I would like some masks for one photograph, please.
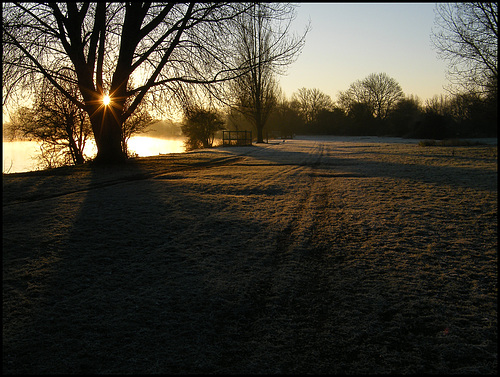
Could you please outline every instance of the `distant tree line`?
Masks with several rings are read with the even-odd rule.
[[[302,88],[292,95],[290,100],[281,99],[270,114],[266,129],[270,137],[288,137],[294,134],[315,135],[381,136],[435,139],[475,137],[497,137],[497,105],[496,96],[486,96],[470,92],[436,96],[423,102],[418,96],[404,94],[396,80],[383,73],[369,75],[367,78],[355,82],[345,91],[338,92],[338,101],[333,101],[330,96],[317,89]],[[252,129],[236,114],[229,112],[227,124],[231,129]]]
[[[397,81],[384,73],[374,74],[355,82],[346,90],[338,93],[338,99],[335,103],[329,96],[316,89],[301,88],[288,100],[282,98],[275,101],[275,106],[269,114],[266,130],[272,136],[289,136],[295,134],[364,135],[380,135],[420,138],[439,139],[465,137],[497,137],[498,67],[498,3],[445,3],[436,5],[436,26],[431,36],[439,56],[449,62],[448,75],[450,83],[447,96],[436,96],[423,102],[416,96],[404,94]],[[236,129],[244,127],[244,120],[231,110],[228,116],[228,125]],[[275,98],[281,97],[277,90]]]

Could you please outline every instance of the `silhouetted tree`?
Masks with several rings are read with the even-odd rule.
[[[235,108],[239,111],[255,126],[257,133],[257,143],[263,142],[263,130],[271,112],[276,105],[279,94],[279,87],[275,76],[295,60],[303,45],[305,40],[306,31],[302,37],[292,37],[288,35],[289,26],[294,17],[293,6],[289,4],[273,3],[259,3],[248,12],[238,17],[239,24],[234,33],[237,39],[237,58],[240,63],[251,67],[246,74],[240,76],[232,82],[232,91],[236,100]]]
[[[453,129],[452,118],[449,116],[440,114],[435,112],[431,110],[427,110],[424,114],[421,120],[416,123],[415,130],[411,136],[415,138],[436,139],[445,139],[451,136],[454,136],[451,130]]]
[[[404,97],[403,91],[397,81],[383,72],[378,74],[371,74],[363,80],[359,80],[352,84],[349,89],[343,92],[339,92],[339,98],[338,102],[345,111],[349,112],[353,104],[363,103],[370,108],[374,117],[380,120],[384,120],[397,102]]]
[[[128,154],[128,141],[134,134],[138,134],[142,132],[149,126],[158,120],[153,119],[147,110],[144,109],[144,107],[140,107],[123,123],[122,142],[122,149]]]
[[[373,111],[372,107],[368,104],[364,102],[358,102],[356,103],[352,103],[347,114],[348,115],[349,123],[348,134],[357,136],[362,135],[376,135],[377,131],[375,128],[375,119],[373,115]]]
[[[319,112],[317,116],[317,125],[318,133],[324,134],[337,135],[346,135],[349,129],[349,120],[344,110],[338,107],[334,107],[333,110],[327,110],[325,109]]]
[[[3,136],[4,140],[12,141],[26,139],[21,129],[20,130],[20,126],[27,121],[23,120],[27,117],[28,121],[32,118],[31,109],[25,106],[20,106],[14,112],[9,114],[10,120],[2,124],[3,128]]]
[[[71,163],[76,164],[83,164],[85,160],[84,151],[85,146],[92,133],[89,119],[87,113],[66,98],[62,93],[49,83],[44,81],[40,91],[36,94],[33,108],[21,108],[15,123],[11,125],[21,131],[24,137],[41,142],[42,157],[48,167],[52,167]],[[78,98],[77,87],[65,84],[65,90]],[[60,69],[59,74],[71,77],[74,73],[68,69]]]
[[[483,136],[496,136],[495,132],[497,124],[493,124],[490,104],[484,100],[484,97],[476,93],[462,93],[453,95],[450,99],[448,106],[448,111],[457,126],[453,131],[457,137],[462,136],[476,137]]]
[[[183,133],[187,138],[186,145],[188,149],[208,148],[212,147],[215,135],[216,132],[224,129],[224,123],[221,115],[218,111],[205,109],[198,107],[188,108],[185,111],[184,121],[181,127]]]
[[[448,71],[450,80],[452,84],[451,91],[456,93],[464,89],[468,92],[482,93],[496,96],[498,75],[498,3],[468,2],[461,3],[440,3],[436,5],[436,13],[435,24],[438,30],[433,30],[431,37],[440,57],[448,61],[449,65]]]
[[[438,114],[446,118],[449,130],[450,137],[495,137],[497,134],[497,102],[489,97],[479,93],[469,92],[463,92],[446,96],[442,95],[433,97],[427,100],[425,106],[426,113],[431,113]]]
[[[447,115],[449,112],[449,100],[447,96],[440,94],[442,95],[435,95],[425,101],[425,111],[427,112],[431,112],[442,115]]]
[[[255,125],[246,117],[238,110],[234,107],[227,107],[225,114],[226,127],[228,130],[245,131],[255,131]]]
[[[276,131],[278,136],[292,138],[296,134],[304,132],[305,129],[303,120],[299,113],[297,107],[293,106],[292,102],[288,101],[282,96],[278,99],[278,103],[271,113],[269,121],[269,126],[271,131]]]
[[[252,17],[255,3],[161,3],[139,2],[113,3],[80,3],[69,2],[64,3],[3,3],[2,44],[4,49],[3,62],[3,75],[4,93],[10,97],[16,92],[33,88],[39,78],[44,77],[74,104],[89,114],[98,151],[96,161],[109,162],[123,161],[127,157],[123,148],[123,123],[134,113],[141,102],[151,93],[169,98],[183,87],[191,85],[207,85],[235,78],[252,68],[248,61],[243,62],[235,60],[236,52],[233,34],[237,16],[245,13]],[[61,66],[73,67],[77,79],[65,77],[57,72]],[[64,81],[78,88],[82,98],[77,97],[65,89]],[[107,92],[112,98],[111,106],[103,106],[103,97]],[[134,77],[138,85],[128,88]]]
[[[394,136],[409,136],[413,130],[416,124],[422,116],[423,110],[421,100],[416,96],[407,96],[398,101],[388,116],[385,131],[386,134]]]
[[[322,92],[316,88],[310,89],[302,87],[298,91],[292,95],[292,101],[296,101],[298,105],[300,113],[304,120],[306,124],[310,124],[316,121],[318,115],[320,111],[325,110],[333,110],[333,102],[330,96]]]

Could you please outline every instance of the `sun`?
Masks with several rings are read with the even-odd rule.
[[[102,100],[104,105],[107,106],[109,105],[111,100],[110,99],[109,95],[104,95],[103,100]]]

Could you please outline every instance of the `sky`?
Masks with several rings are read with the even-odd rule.
[[[296,8],[296,18],[292,24],[294,33],[302,34],[309,20],[311,28],[307,36],[302,52],[295,62],[290,65],[285,76],[279,77],[281,87],[288,99],[301,87],[311,89],[315,87],[336,101],[338,92],[347,90],[352,83],[365,78],[372,73],[385,73],[397,81],[406,95],[416,95],[423,101],[436,95],[446,93],[443,87],[447,86],[446,73],[447,62],[439,59],[430,39],[431,30],[434,25],[434,16],[435,3],[299,3]]]
[[[416,95],[423,101],[436,95],[446,93],[443,87],[447,85],[446,74],[447,63],[438,58],[436,50],[432,46],[430,37],[435,17],[434,13],[435,3],[296,3],[296,18],[292,24],[292,31],[301,35],[309,21],[311,28],[306,37],[306,41],[301,53],[295,62],[290,65],[285,75],[279,77],[281,87],[288,99],[301,88],[316,88],[329,95],[335,102],[339,91],[346,91],[352,83],[365,78],[372,73],[385,73],[397,81],[406,95]],[[4,111],[4,121],[7,115]]]

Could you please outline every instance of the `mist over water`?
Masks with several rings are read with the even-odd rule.
[[[173,138],[169,139],[159,138],[144,136],[134,136],[129,140],[128,145],[129,150],[135,153],[140,157],[152,156],[160,154],[173,153],[180,153],[185,152],[185,146],[184,144],[185,138]]]
[[[35,156],[40,155],[39,143],[32,141],[26,141],[12,141],[11,142],[3,141],[2,146],[2,173],[13,173],[30,171],[35,170],[39,164]]]
[[[40,158],[40,143],[35,141],[29,141],[24,140],[20,141],[3,141],[2,152],[2,173],[17,173],[38,170],[43,168]],[[159,138],[144,136],[134,136],[129,139],[128,146],[130,152],[140,157],[152,156],[162,154],[177,153],[181,153],[185,151],[184,143],[185,139],[181,137],[175,138]],[[97,152],[94,141],[88,141],[85,150],[86,156],[92,158]]]

